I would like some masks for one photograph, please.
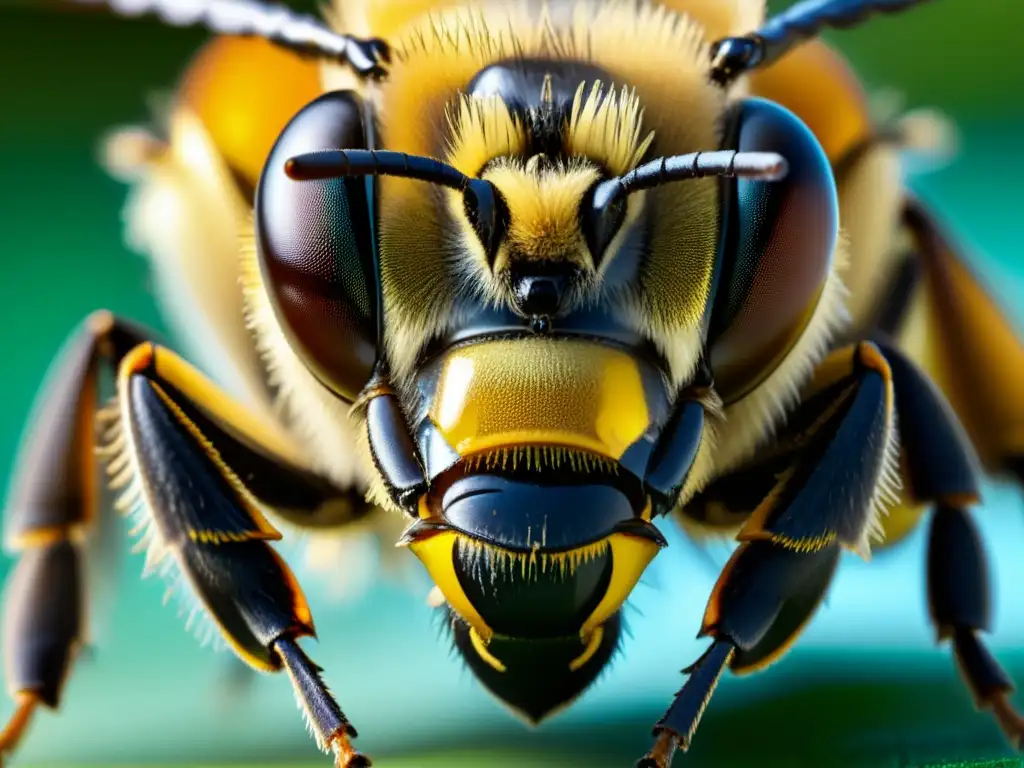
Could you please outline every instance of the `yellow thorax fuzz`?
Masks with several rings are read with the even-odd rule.
[[[507,236],[495,259],[494,269],[497,273],[507,264],[512,254],[521,259],[536,260],[569,260],[585,267],[590,263],[586,243],[580,229],[580,207],[585,194],[600,177],[596,168],[578,162],[536,170],[531,163],[524,164],[508,160],[500,160],[483,176],[496,186],[508,207],[510,220]]]
[[[450,134],[447,153],[448,163],[472,178],[478,175],[487,163],[498,157],[518,156],[526,152],[527,138],[525,129],[499,96],[473,97],[462,95],[446,111]]]
[[[607,89],[599,82],[595,82],[587,94],[585,85],[581,83],[575,95],[566,136],[566,150],[569,155],[586,157],[603,166],[613,175],[621,175],[631,170],[640,162],[654,138],[653,131],[642,138],[642,109],[635,91],[624,87],[618,93],[612,88]]]
[[[562,446],[524,445],[501,447],[466,457],[465,464],[472,471],[516,470],[522,467],[529,471],[546,471],[561,470],[567,467],[573,472],[586,474],[595,473],[619,474],[619,463],[593,452],[575,448]]]

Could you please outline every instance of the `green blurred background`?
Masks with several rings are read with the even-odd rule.
[[[122,246],[120,212],[126,190],[103,175],[95,161],[96,141],[109,126],[150,120],[149,97],[169,88],[205,35],[143,22],[47,15],[30,2],[0,1],[0,343],[5,355],[0,390],[0,474],[7,476],[34,391],[69,329],[94,308],[105,307],[164,330],[152,298],[145,260]],[[677,671],[697,657],[703,645],[693,639],[708,591],[728,550],[698,551],[670,533],[674,546],[657,560],[637,595],[622,659],[574,708],[531,733],[487,697],[447,650],[424,603],[426,585],[376,587],[358,600],[337,605],[326,586],[312,581],[308,590],[322,639],[310,649],[362,735],[360,745],[388,766],[469,765],[605,765],[626,766],[646,749],[649,729],[682,681]],[[783,662],[755,678],[723,681],[685,765],[906,765],[941,759],[1008,756],[996,726],[974,711],[945,649],[935,649],[924,606],[922,534],[918,532],[906,544],[866,565],[848,557],[828,602],[800,645]],[[23,764],[92,765],[250,761],[317,761],[285,679],[261,678],[240,697],[226,694],[227,655],[202,648],[187,635],[174,609],[161,607],[162,583],[139,581],[140,558],[126,556],[118,564],[117,600],[97,628],[95,652],[77,665],[60,718],[45,713],[23,747]],[[1024,71],[1017,52],[1024,21],[1022,0],[938,0],[904,16],[877,19],[861,29],[831,35],[873,88],[896,88],[910,107],[937,106],[954,117],[962,133],[961,153],[953,166],[909,183],[955,226],[983,277],[1024,330],[1024,252],[1020,243],[1024,166]],[[991,543],[997,620],[993,646],[1019,681],[1024,679],[1024,500],[1014,487],[991,483],[978,518]],[[430,763],[425,756],[440,750],[476,750]],[[0,720],[11,710],[0,703]]]

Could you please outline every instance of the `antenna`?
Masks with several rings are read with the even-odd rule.
[[[349,66],[362,77],[380,80],[387,75],[384,66],[390,59],[388,45],[379,39],[363,40],[336,33],[314,17],[297,13],[283,6],[263,3],[256,0],[70,0],[74,5],[101,7],[123,17],[155,16],[168,25],[181,27],[201,26],[216,34],[258,37],[300,54],[335,61]]]
[[[850,28],[858,25],[872,15],[901,12],[929,0],[803,0],[766,21],[760,29],[748,35],[722,39],[712,46],[711,78],[724,87],[730,84],[741,75],[755,69],[769,66],[787,53],[800,42],[815,37],[826,28]]]
[[[291,157],[285,164],[285,173],[296,182],[358,176],[390,176],[414,179],[449,188],[463,193],[468,213],[474,228],[488,254],[494,253],[504,232],[505,205],[494,185],[484,179],[467,176],[452,166],[435,159],[387,150],[324,150]]]
[[[676,181],[701,178],[710,176],[725,177],[739,177],[767,181],[776,181],[784,177],[788,170],[788,164],[780,154],[765,152],[742,152],[722,151],[699,152],[659,158],[639,166],[626,174],[608,180],[598,185],[594,191],[593,204],[595,209],[607,208],[633,192],[652,188]]]

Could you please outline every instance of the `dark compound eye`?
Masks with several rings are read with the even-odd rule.
[[[259,258],[263,277],[278,319],[291,344],[312,372],[325,384],[345,399],[354,400],[370,377],[376,358],[378,301],[369,198],[373,180],[362,177],[294,181],[285,174],[285,162],[293,156],[321,150],[366,148],[362,101],[350,91],[325,94],[304,108],[287,126],[272,151],[263,172],[255,204]]]
[[[729,149],[751,152],[775,152],[785,158],[789,171],[782,180],[767,182],[740,178],[726,186],[724,243],[719,284],[709,330],[710,361],[719,394],[727,404],[740,398],[768,377],[799,339],[814,310],[831,267],[838,236],[838,196],[830,163],[812,132],[792,112],[772,102],[751,98],[738,107]]]

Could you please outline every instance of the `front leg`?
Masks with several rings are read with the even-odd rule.
[[[5,589],[2,641],[8,686],[18,708],[0,735],[0,762],[18,746],[39,706],[57,709],[80,639],[85,608],[82,572],[87,553],[82,546],[102,509],[97,504],[96,400],[101,370],[117,368],[119,397],[115,406],[101,410],[101,422],[108,426],[99,455],[106,459],[112,487],[126,489],[117,506],[137,514],[147,548],[147,569],[160,566],[196,597],[241,659],[258,670],[288,669],[323,746],[335,749],[343,766],[367,763],[350,746],[351,729],[323,686],[315,669],[293,640],[314,633],[308,607],[290,571],[266,542],[281,537],[262,515],[263,508],[302,527],[341,526],[370,512],[360,492],[339,487],[306,467],[304,454],[274,425],[245,410],[172,353],[149,342],[146,330],[99,311],[70,340],[36,406],[36,417],[26,435],[9,500],[5,543],[21,555]]]
[[[774,444],[745,465],[707,488],[691,505],[737,504],[737,487],[752,502],[753,512],[737,537],[741,543],[718,578],[707,607],[699,635],[713,638],[711,648],[686,671],[690,676],[654,730],[655,744],[637,768],[668,768],[677,749],[687,750],[719,678],[727,666],[737,673],[753,672],[776,660],[790,647],[818,607],[831,582],[843,547],[868,556],[870,536],[879,530],[877,519],[881,500],[896,482],[893,391],[890,368],[875,345],[864,343],[838,351],[820,365],[808,394]]]
[[[253,668],[268,672],[287,671],[320,749],[334,751],[339,768],[357,768],[371,763],[350,745],[355,731],[320,677],[320,671],[295,642],[303,636],[316,636],[309,607],[291,570],[267,542],[281,537],[262,514],[261,507],[284,510],[289,517],[339,504],[351,512],[351,501],[345,493],[330,493],[331,485],[272,452],[272,436],[261,432],[239,407],[193,369],[166,350],[147,343],[136,348],[122,363],[118,379],[124,473],[130,484],[120,503],[133,506],[147,549],[147,567],[180,574],[180,580],[199,601],[236,654]]]

